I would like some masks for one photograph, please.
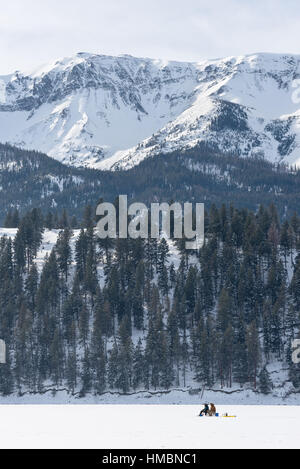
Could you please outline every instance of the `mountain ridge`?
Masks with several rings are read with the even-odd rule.
[[[64,58],[26,73],[16,72],[12,75],[0,76],[0,140],[28,149],[41,151],[68,165],[117,170],[130,169],[147,157],[195,147],[201,142],[218,148],[221,152],[235,153],[240,156],[262,156],[271,161],[300,165],[299,147],[300,143],[300,105],[293,102],[294,84],[300,77],[300,55],[276,54],[265,53],[196,62],[180,62],[159,60],[122,55],[117,57],[85,53],[79,53],[72,57]]]

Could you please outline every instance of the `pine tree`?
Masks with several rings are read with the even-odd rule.
[[[96,394],[100,394],[105,390],[106,386],[106,359],[103,340],[102,337],[101,330],[97,327],[97,323],[95,323],[93,333],[91,351],[91,367],[93,375],[93,387],[96,393]]]
[[[48,230],[52,230],[53,229],[55,225],[54,224],[54,218],[52,212],[48,212],[46,217],[45,220],[45,226]]]
[[[141,339],[139,339],[137,346],[134,348],[132,360],[133,364],[133,368],[132,373],[133,374],[132,381],[132,386],[134,390],[136,390],[143,384],[144,380],[145,367],[143,350],[142,343]]]
[[[82,282],[84,279],[86,268],[87,258],[87,254],[88,246],[86,234],[84,230],[81,230],[75,246],[75,252],[76,270],[79,281]]]
[[[13,225],[12,220],[12,212],[10,209],[7,213],[4,223],[4,227],[10,229],[8,228],[13,228],[12,223]]]
[[[27,278],[25,282],[25,293],[27,300],[28,307],[33,311],[34,311],[36,304],[36,297],[38,286],[39,276],[37,268],[35,264],[33,264],[31,268]]]
[[[255,390],[257,387],[257,381],[258,369],[260,361],[260,344],[258,332],[257,327],[255,322],[252,322],[248,329],[247,336],[247,344],[248,362],[248,366],[249,380],[253,385]]]
[[[248,373],[248,364],[247,360],[248,358],[247,354],[246,339],[246,326],[243,315],[240,313],[234,334],[233,345],[233,374],[234,380],[242,386],[247,382],[249,378]]]
[[[270,375],[266,367],[264,367],[260,373],[259,378],[259,391],[264,394],[270,394],[271,390],[272,392],[273,384],[271,380]]]
[[[64,373],[64,356],[62,339],[61,334],[59,329],[57,328],[54,333],[53,339],[50,347],[49,354],[49,362],[50,372],[53,382],[55,386],[62,384]]]
[[[85,397],[87,393],[91,391],[92,385],[92,377],[91,370],[90,353],[88,347],[86,347],[84,352],[84,356],[82,360],[82,368],[81,381],[82,385],[80,393],[80,397]]]
[[[217,321],[220,332],[225,333],[225,332],[232,321],[232,311],[233,307],[231,298],[227,290],[223,289],[220,295],[218,305],[218,312]]]
[[[168,352],[169,350],[172,365],[176,370],[175,377],[176,375],[176,382],[177,386],[180,386],[180,368],[181,350],[181,346],[179,330],[179,325],[178,318],[176,313],[176,309],[173,307],[168,315],[167,323],[168,343]]]
[[[62,215],[59,221],[59,228],[63,230],[69,229],[70,225],[68,215],[65,209],[64,209],[62,213]]]
[[[116,389],[118,385],[119,365],[119,351],[118,346],[116,340],[115,340],[113,344],[113,346],[110,352],[108,363],[108,381],[110,389],[112,390]]]
[[[64,277],[66,282],[68,281],[69,271],[72,261],[72,252],[70,242],[72,236],[72,232],[67,226],[59,235],[56,245],[56,252],[58,265],[61,272]]]
[[[157,255],[157,271],[160,275],[166,266],[168,260],[170,255],[169,253],[169,249],[168,244],[165,238],[163,238],[160,242],[158,246]]]
[[[195,378],[197,382],[208,387],[212,386],[211,367],[211,362],[210,349],[209,338],[207,333],[207,329],[203,320],[199,322],[199,324],[194,334],[193,340],[194,342],[194,349],[195,357],[194,355]]]
[[[77,338],[76,325],[74,320],[70,326],[68,330],[69,345],[68,350],[68,354],[66,360],[66,370],[65,372],[67,383],[68,388],[73,395],[77,386],[78,376],[78,370],[77,347]]]
[[[50,255],[50,257],[46,260],[41,276],[39,287],[37,291],[37,312],[40,314],[46,313],[50,313],[55,311],[59,304],[59,289],[60,291],[59,282],[58,268],[55,250],[53,250]]]

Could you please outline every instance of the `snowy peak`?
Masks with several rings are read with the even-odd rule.
[[[299,57],[267,54],[257,54],[249,56],[225,59],[198,64],[196,66],[198,82],[187,109],[171,122],[133,149],[117,155],[113,168],[129,168],[151,154],[160,154],[193,147],[204,141],[223,151],[246,156],[262,156],[274,162],[283,161],[294,164],[300,165],[299,144],[299,104],[293,98],[295,80],[300,78]]]
[[[160,61],[155,61],[148,59],[138,59],[128,56],[113,57],[80,53],[74,57],[62,59],[52,64],[40,68],[27,75],[16,72],[6,84],[6,98],[2,100],[0,110],[9,109],[23,111],[32,111],[47,103],[57,102],[81,90],[100,90],[115,94],[119,93],[125,104],[136,104],[136,100],[141,101],[138,93],[146,91],[143,87],[159,88],[173,81],[184,79],[193,74],[193,66],[189,64],[179,64],[173,63],[169,66]]]
[[[17,72],[12,75],[0,78],[0,139],[26,148],[40,150],[67,164],[105,169],[128,169],[149,156],[193,147],[204,141],[224,152],[231,152],[244,156],[262,156],[272,161],[283,161],[300,166],[300,155],[298,150],[300,143],[300,105],[293,97],[295,81],[300,78],[300,56],[267,54],[258,54],[192,63],[170,62],[158,60],[136,58],[126,55],[115,57],[85,53],[79,53],[74,57],[62,59],[28,73]]]

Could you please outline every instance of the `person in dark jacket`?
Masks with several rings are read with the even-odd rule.
[[[200,412],[200,416],[204,416],[203,415],[207,416],[209,413],[209,405],[207,404],[206,403],[204,409]]]

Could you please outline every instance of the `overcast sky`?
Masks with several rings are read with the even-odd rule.
[[[205,58],[212,58],[256,52],[283,52],[300,53],[300,0],[10,0],[6,1],[2,0],[0,11],[0,74],[5,74],[17,70],[26,70],[63,56],[68,56],[81,51],[116,55],[125,53],[141,57],[150,57],[167,59],[195,61]]]

